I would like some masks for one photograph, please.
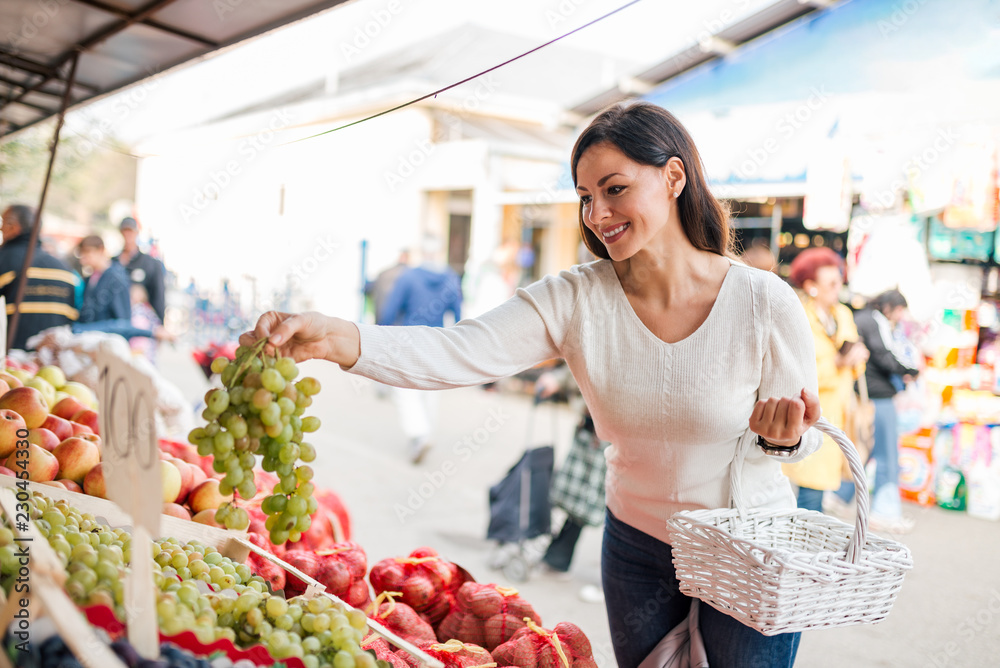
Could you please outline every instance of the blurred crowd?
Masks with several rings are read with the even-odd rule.
[[[13,204],[2,212],[0,256],[0,295],[5,299],[8,327],[7,348],[29,350],[32,338],[45,329],[68,325],[73,332],[98,331],[119,334],[128,339],[133,351],[154,360],[158,342],[173,340],[173,335],[163,326],[166,306],[164,265],[160,260],[141,250],[138,244],[140,226],[133,217],[122,218],[118,227],[122,240],[122,251],[116,256],[111,256],[102,237],[94,233],[83,237],[69,256],[59,257],[45,247],[33,229],[38,223],[36,210],[27,205]],[[25,260],[31,254],[29,267],[24,272]],[[15,307],[20,293],[20,307]],[[15,323],[15,309],[20,312]]]

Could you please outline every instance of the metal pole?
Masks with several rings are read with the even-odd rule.
[[[20,317],[20,306],[22,302],[26,286],[28,269],[32,266],[36,246],[40,237],[40,232],[42,225],[41,215],[45,204],[48,189],[56,155],[61,130],[74,83],[79,55],[77,51],[71,60],[69,74],[67,79],[50,150],[50,156],[44,181],[22,268],[17,278],[14,303],[14,310],[9,325],[7,343],[7,349],[10,350],[18,329]]]

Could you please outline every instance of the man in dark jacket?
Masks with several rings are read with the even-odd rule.
[[[149,302],[161,322],[165,322],[165,286],[164,281],[165,269],[161,261],[142,252],[137,246],[138,228],[137,221],[131,217],[126,217],[121,222],[119,227],[124,243],[123,249],[120,255],[114,258],[114,261],[124,267],[132,283],[143,285],[148,295]]]
[[[423,244],[423,264],[403,272],[396,281],[378,317],[379,322],[399,324],[405,326],[416,325],[443,327],[445,314],[451,311],[456,321],[460,320],[462,297],[460,280],[457,274],[442,261],[442,244],[437,238],[427,237]],[[431,447],[429,439],[436,410],[437,393],[405,388],[394,388],[394,395],[400,415],[403,430],[409,440],[408,448],[411,461],[415,464],[419,463]]]
[[[76,290],[80,280],[63,262],[43,250],[40,243],[36,245],[31,266],[28,270],[17,331],[12,343],[13,348],[24,349],[28,338],[47,328],[70,324],[78,318],[75,302]],[[14,309],[16,287],[30,242],[30,234],[35,221],[35,210],[25,205],[12,205],[3,212],[1,232],[3,243],[0,247],[0,293],[6,300],[9,327]]]

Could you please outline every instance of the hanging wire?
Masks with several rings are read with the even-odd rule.
[[[308,140],[328,134],[360,124],[399,110],[432,97],[496,70],[544,48],[607,18],[641,1],[633,0],[625,4],[593,20],[538,46],[476,74],[412,100],[355,121],[322,132],[281,144],[286,145]]]

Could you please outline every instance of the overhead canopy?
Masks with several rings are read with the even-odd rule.
[[[0,138],[58,114],[68,81],[67,67],[76,52],[80,54],[68,102],[69,107],[113,92],[176,66],[340,4],[346,0],[3,0],[0,4],[0,84]]]

